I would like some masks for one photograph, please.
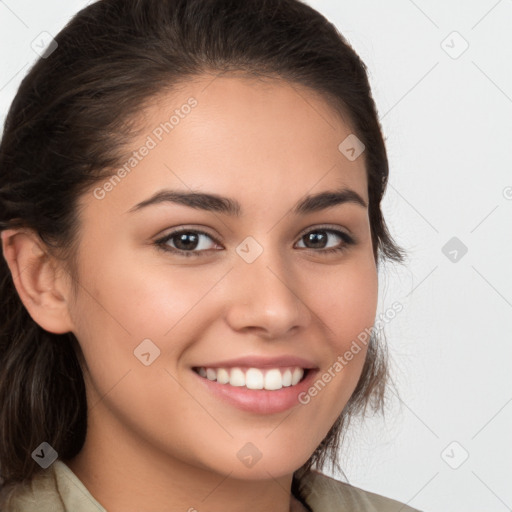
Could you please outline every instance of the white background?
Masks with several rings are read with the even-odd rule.
[[[512,97],[512,0],[451,1],[401,0],[307,0],[336,25],[366,63],[384,131],[390,162],[390,182],[383,208],[393,236],[408,252],[407,264],[382,270],[380,312],[398,300],[405,308],[385,327],[393,362],[393,373],[401,396],[390,402],[387,418],[375,417],[353,426],[342,453],[345,476],[353,485],[406,502],[427,512],[507,511],[512,508],[512,382],[510,369],[512,358]],[[55,36],[72,15],[88,3],[80,0],[6,0],[0,2],[0,120],[1,124],[22,78],[37,57],[30,44],[44,30]],[[441,250],[454,236],[468,248],[465,256],[457,249],[456,261],[451,261]]]

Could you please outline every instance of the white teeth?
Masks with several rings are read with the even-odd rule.
[[[263,373],[259,369],[251,368],[247,370],[245,377],[246,383],[245,381],[245,386],[250,389],[263,389],[264,383]]]
[[[294,385],[296,385],[301,379],[304,373],[302,369],[300,368],[295,368],[292,375],[292,380],[291,384]]]
[[[217,382],[224,384],[229,383],[230,379],[230,376],[227,370],[223,368],[219,368],[217,371]]]
[[[230,373],[229,385],[239,387],[245,386],[245,375],[241,369],[237,368],[233,368]]]
[[[282,384],[284,387],[288,387],[291,386],[292,382],[292,373],[288,368],[284,373],[282,379]]]
[[[237,367],[231,368],[208,368],[200,367],[198,370],[199,375],[213,381],[214,380],[221,384],[228,384],[232,386],[258,390],[262,389],[269,390],[278,390],[283,387],[287,387],[295,385],[301,380],[304,374],[304,369],[297,367],[293,367],[284,369],[276,368],[262,370],[257,368],[249,368],[245,370]]]
[[[268,390],[277,390],[283,388],[283,378],[280,371],[277,369],[272,369],[267,372],[265,376],[264,387]]]

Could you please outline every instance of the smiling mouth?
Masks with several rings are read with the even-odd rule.
[[[202,367],[194,367],[193,371],[204,378],[218,383],[235,387],[242,387],[253,390],[268,390],[272,391],[294,386],[303,380],[309,374],[309,369],[294,366],[286,367],[267,368],[263,369],[251,367],[214,368]]]

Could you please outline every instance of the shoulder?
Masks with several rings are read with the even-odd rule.
[[[59,512],[63,512],[64,510],[62,502],[56,492],[57,484],[55,474],[52,466],[47,470],[40,470],[36,473],[31,480],[7,485],[0,492],[0,510],[3,512],[30,512],[34,511],[48,512],[52,511]]]
[[[311,471],[301,478],[301,489],[308,505],[312,508],[313,512],[347,512],[355,510],[359,512],[419,512],[418,510],[398,501],[355,487],[347,483],[342,482],[316,471]]]
[[[22,482],[6,486],[0,490],[0,512],[7,512],[106,512],[104,508],[96,501],[78,478],[64,462],[57,460],[48,468],[43,470],[39,470],[29,482]]]

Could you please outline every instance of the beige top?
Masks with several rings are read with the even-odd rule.
[[[29,483],[23,484],[12,484],[4,488],[0,493],[0,512],[107,512],[105,508],[98,503],[84,485],[65,463],[58,459],[48,469],[39,471]],[[399,502],[358,488],[331,478],[318,472],[314,472],[303,479],[306,501],[314,512],[420,512]]]

